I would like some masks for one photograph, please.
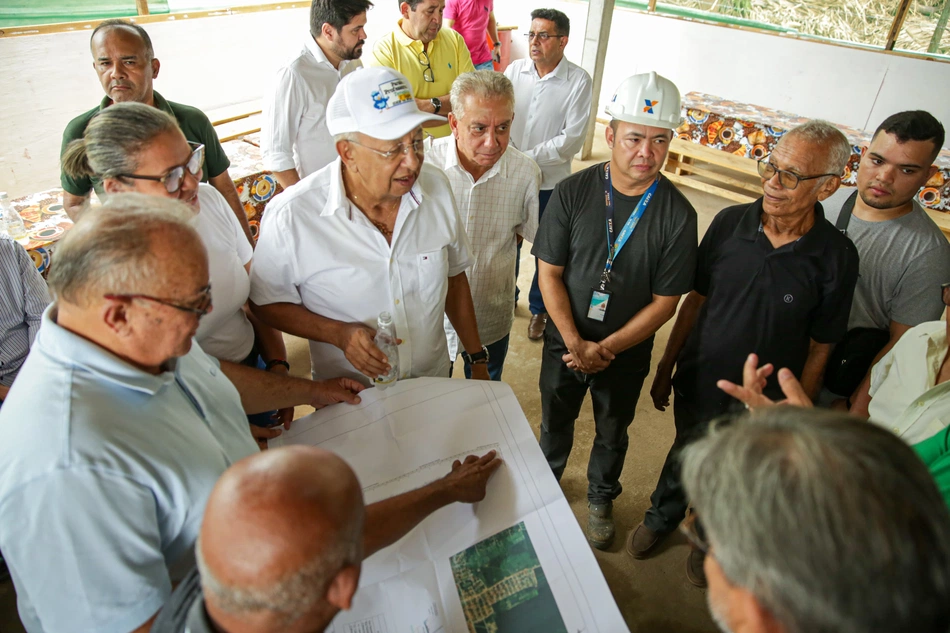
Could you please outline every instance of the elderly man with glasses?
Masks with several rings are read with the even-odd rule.
[[[769,156],[758,163],[765,195],[752,203],[725,208],[713,221],[700,244],[694,289],[681,306],[650,392],[656,409],[664,411],[673,391],[676,435],[644,519],[627,541],[627,551],[635,558],[646,558],[683,518],[688,504],[680,483],[680,452],[703,431],[709,420],[743,405],[717,388],[718,379],[740,380],[743,361],[754,351],[764,362],[791,369],[813,397],[818,391],[830,348],[845,336],[858,270],[858,256],[854,245],[824,218],[820,202],[835,192],[852,148],[843,134],[828,122],[812,121],[786,132]],[[694,584],[705,586],[701,555],[693,553],[688,560],[687,575]],[[764,392],[778,397],[781,393],[777,380],[770,378]]]
[[[398,366],[398,377],[449,376],[449,360],[442,315],[447,315],[472,363],[472,378],[488,379],[487,355],[479,337],[471,293],[465,272],[473,263],[471,248],[446,176],[441,170],[424,162],[422,125],[439,117],[418,110],[407,78],[390,68],[369,68],[345,76],[328,105],[328,126],[335,139],[339,159],[281,195],[268,206],[251,274],[251,308],[263,321],[280,330],[309,339],[313,377],[340,375],[356,378],[367,384]],[[374,343],[376,321],[382,311],[390,313],[399,339],[398,360],[387,357]]]
[[[423,125],[427,133],[436,139],[450,135],[450,128],[445,118],[452,108],[449,93],[454,80],[461,74],[475,70],[470,53],[462,36],[452,28],[443,28],[443,17],[446,0],[405,0],[399,3],[399,9],[402,16],[395,29],[378,40],[364,65],[386,67],[397,70],[409,80],[418,107],[422,112],[438,115]]]

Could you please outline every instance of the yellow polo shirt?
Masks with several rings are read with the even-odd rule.
[[[410,83],[415,97],[420,99],[441,98],[448,94],[454,81],[460,74],[475,70],[471,57],[463,38],[453,29],[442,27],[437,36],[428,46],[427,52],[432,70],[433,83],[425,81],[423,75],[425,67],[420,58],[423,48],[422,42],[408,37],[401,28],[401,18],[396,29],[379,39],[365,62],[366,66],[383,66],[392,68],[406,76]],[[427,127],[424,131],[436,138],[450,135],[450,127],[447,123],[437,127]]]

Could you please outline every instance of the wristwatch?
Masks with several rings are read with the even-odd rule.
[[[470,364],[487,364],[490,358],[489,353],[486,347],[482,345],[481,351],[474,354],[469,354],[462,350],[461,355],[464,361]]]
[[[501,46],[501,42],[496,42],[498,41],[494,42],[494,47],[499,47]]]
[[[434,109],[434,114],[438,114],[442,107],[442,103],[439,98],[433,97],[430,101]]]

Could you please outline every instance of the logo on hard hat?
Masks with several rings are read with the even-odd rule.
[[[654,114],[653,107],[658,105],[659,101],[652,101],[648,99],[645,99],[645,105],[643,109],[644,113]]]

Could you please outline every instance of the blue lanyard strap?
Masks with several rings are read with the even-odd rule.
[[[615,239],[614,234],[614,209],[610,171],[610,164],[608,161],[605,165],[605,189],[606,223],[608,246],[608,256],[604,274],[608,278],[612,268],[614,260],[618,255],[636,228],[645,210],[651,201],[659,182],[659,176],[654,180],[649,189],[645,192],[631,215]]]

